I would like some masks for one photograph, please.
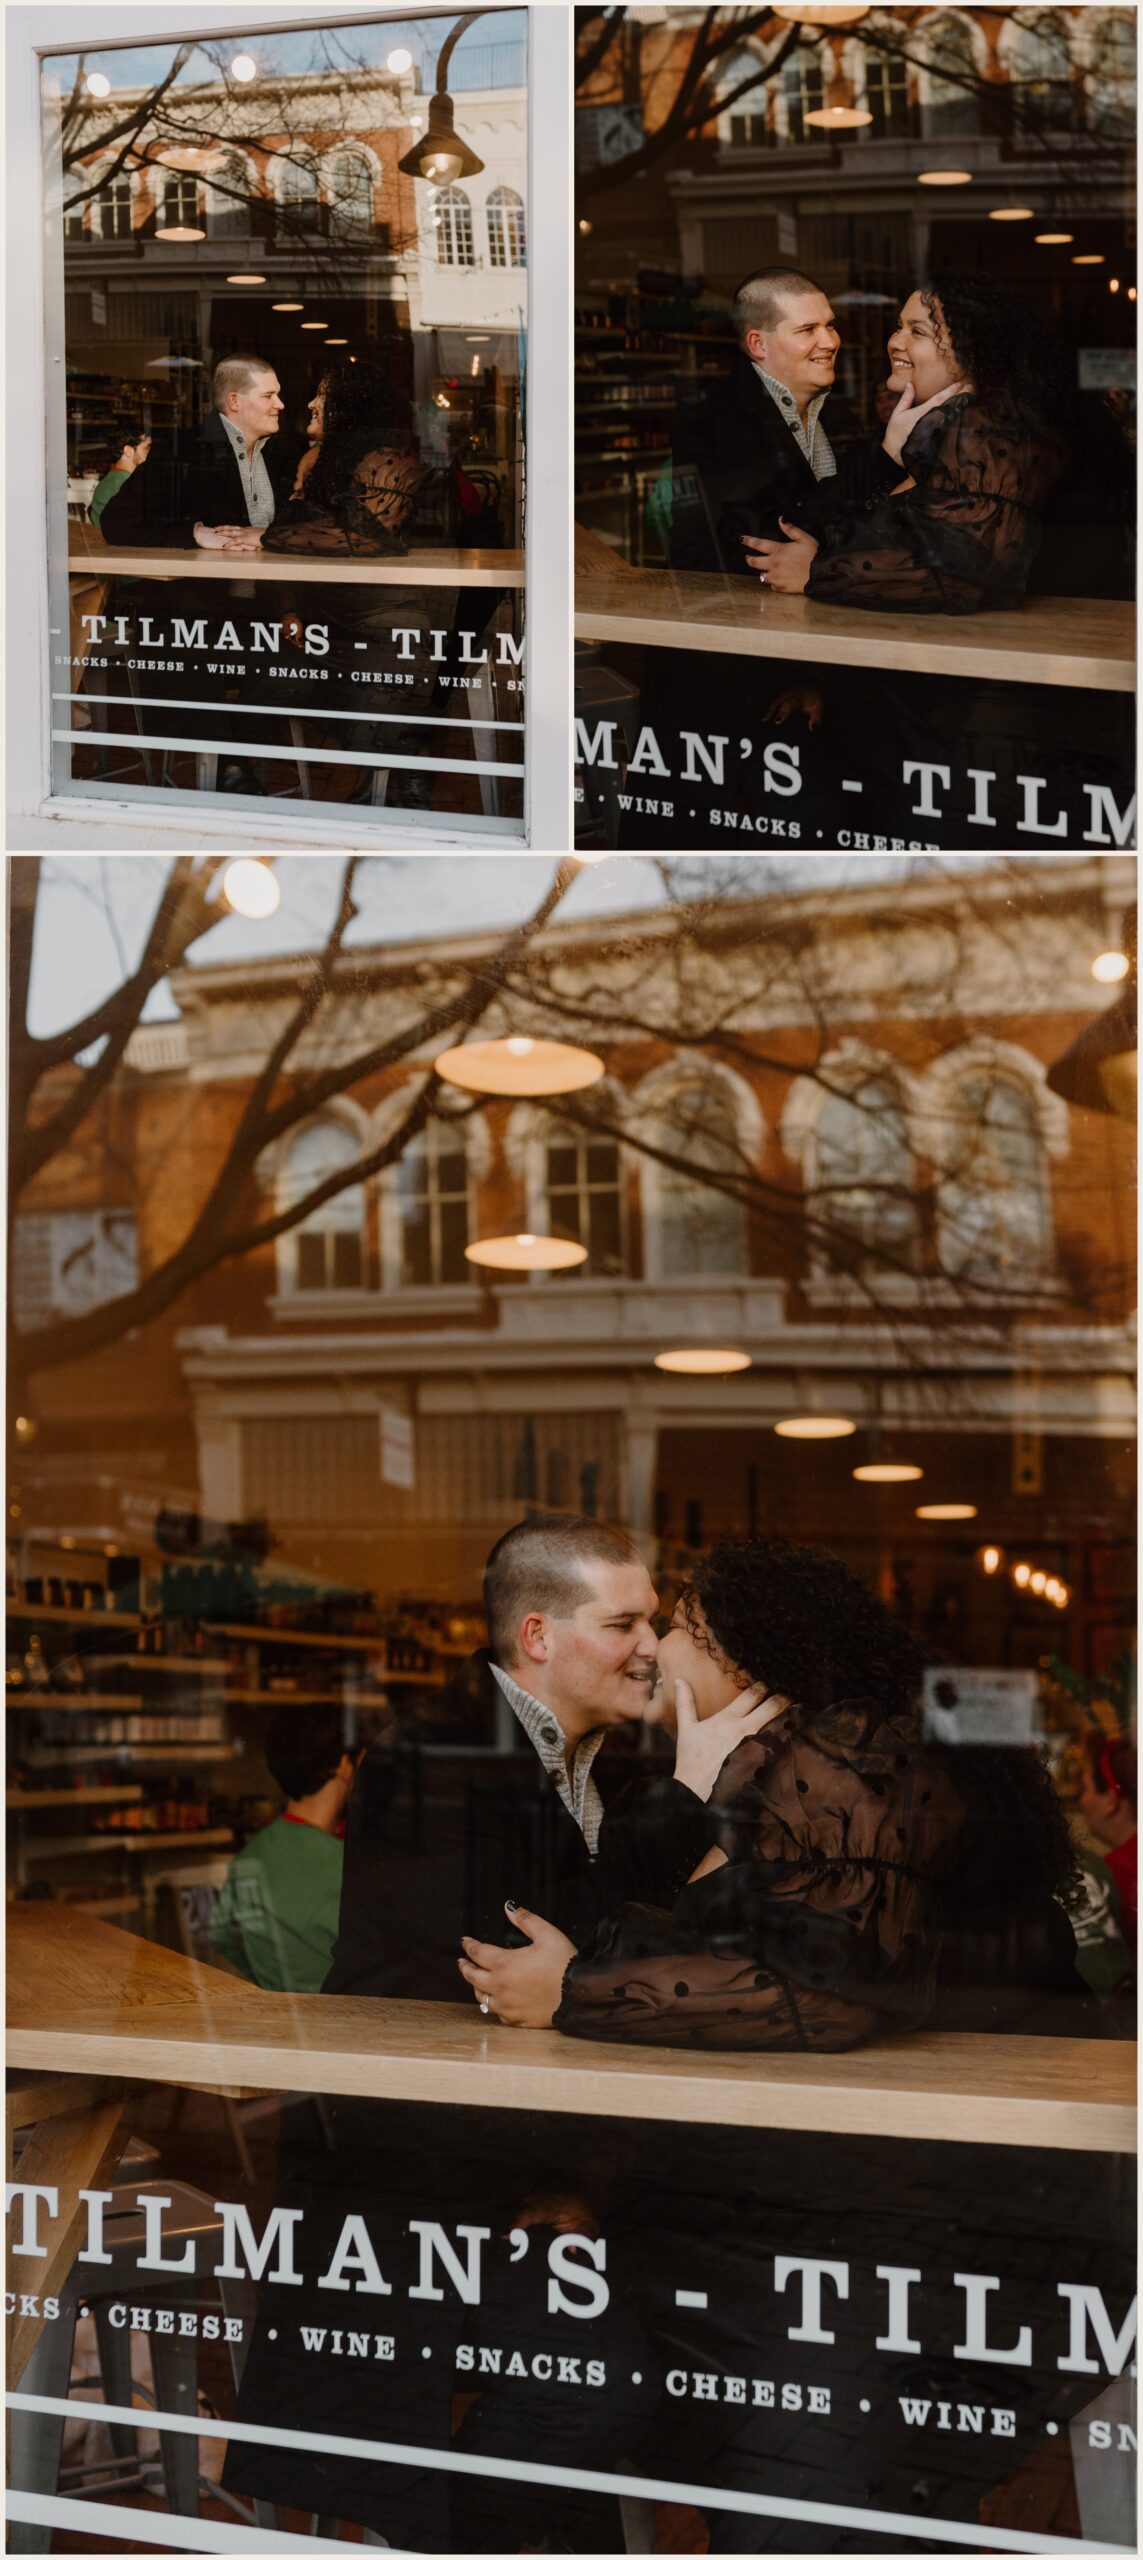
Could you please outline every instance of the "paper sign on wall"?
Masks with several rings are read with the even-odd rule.
[[[380,1410],[380,1469],[383,1482],[405,1489],[413,1489],[415,1482],[414,1426],[412,1416],[384,1406]]]
[[[923,1687],[923,1718],[926,1735],[949,1744],[1020,1745],[1034,1740],[1038,1731],[1036,1672],[1026,1670],[949,1668],[944,1666],[925,1669]]]

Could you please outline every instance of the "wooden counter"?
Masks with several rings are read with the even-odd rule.
[[[297,2091],[660,2120],[1114,2152],[1134,2149],[1135,2048],[1127,2043],[922,2034],[840,2055],[706,2053],[576,2041],[552,2032],[520,2032],[486,2023],[473,2006],[271,1994],[56,1905],[13,1906],[9,1915],[9,2062],[19,2068],[213,2088]]]
[[[118,576],[161,580],[180,579],[283,581],[448,588],[469,587],[517,589],[524,585],[524,556],[521,550],[437,548],[412,550],[400,556],[350,559],[259,552],[243,554],[188,548],[111,548],[92,526],[68,526],[68,573],[89,578]]]
[[[576,579],[575,637],[580,639],[785,660],[1131,693],[1134,685],[1134,612],[1126,601],[1039,598],[1012,611],[963,615],[884,613],[814,603],[804,596],[780,596],[763,588],[758,579],[662,570],[634,570],[622,561],[606,572],[593,567]]]

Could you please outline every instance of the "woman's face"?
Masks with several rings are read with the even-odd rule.
[[[714,1644],[700,1605],[692,1598],[686,1613],[682,1600],[677,1604],[669,1631],[659,1644],[658,1662],[660,1677],[670,1698],[676,1680],[683,1678],[693,1691],[698,1717],[703,1720],[731,1702],[749,1683],[745,1675],[740,1675],[717,1650],[706,1649]],[[688,1614],[696,1632],[692,1635]]]
[[[915,290],[904,304],[898,325],[887,340],[890,362],[889,387],[899,394],[911,383],[917,407],[961,378],[939,301]]]
[[[326,386],[322,382],[309,405],[307,434],[309,442],[316,443],[321,441],[324,425],[325,395]]]

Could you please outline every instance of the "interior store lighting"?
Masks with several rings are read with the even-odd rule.
[[[1069,245],[1074,239],[1074,234],[1059,232],[1046,232],[1042,234],[1035,235],[1035,245]]]
[[[237,273],[226,276],[227,284],[255,286],[264,284],[267,280],[265,274],[252,273]]]
[[[479,12],[462,14],[454,23],[441,48],[437,63],[434,92],[429,101],[427,132],[419,136],[397,165],[402,173],[444,186],[464,176],[478,174],[486,164],[456,131],[454,103],[447,86],[448,65],[456,43]]]
[[[207,235],[202,227],[174,225],[172,226],[157,226],[153,237],[158,241],[174,244],[192,243],[202,241]]]
[[[326,341],[327,346],[346,346],[349,340],[345,337],[329,337]]]
[[[243,85],[247,85],[256,79],[258,72],[258,66],[256,60],[248,54],[242,53],[233,59],[230,66],[232,79]]]
[[[1120,989],[1112,1003],[1086,1025],[1062,1056],[1049,1066],[1046,1079],[1049,1089],[1070,1104],[1115,1115],[1131,1122],[1137,1115],[1138,1060],[1137,990],[1134,966],[1136,947],[1136,914],[1134,906],[1127,911],[1121,928],[1127,968],[1109,982]],[[1097,955],[1109,968],[1117,954]]]
[[[806,111],[804,118],[805,124],[829,131],[853,130],[873,124],[872,111],[846,106],[835,106]]]
[[[1029,1586],[1037,1596],[1042,1595],[1046,1588],[1047,1576],[1041,1568],[1030,1573]]]
[[[35,1438],[38,1426],[33,1418],[20,1414],[15,1418],[15,1431],[17,1439],[24,1445],[29,1445]]]
[[[529,1232],[481,1240],[465,1247],[465,1258],[481,1267],[517,1272],[562,1270],[578,1266],[587,1259],[587,1247],[571,1240],[540,1236]]]
[[[852,1472],[855,1481],[879,1484],[893,1484],[919,1480],[923,1475],[923,1469],[917,1464],[909,1462],[875,1461],[854,1468]]]
[[[1082,253],[1073,256],[1071,263],[1078,266],[1093,266],[1107,263],[1105,253]]]
[[[303,331],[327,331],[330,326],[327,320],[310,320],[301,322],[300,326]]]
[[[1024,206],[1008,206],[989,210],[988,219],[997,222],[1015,222],[1035,218],[1035,209]]]
[[[523,1035],[463,1044],[442,1052],[434,1062],[437,1075],[464,1090],[516,1097],[548,1096],[581,1090],[599,1080],[605,1072],[603,1061],[592,1052],[577,1045]]]
[[[982,1571],[987,1575],[991,1576],[995,1575],[999,1569],[1002,1559],[1001,1550],[994,1545],[986,1545],[982,1551],[980,1559]]]
[[[85,86],[89,95],[100,100],[110,95],[112,84],[110,78],[102,71],[92,71],[86,75]]]
[[[969,1503],[947,1502],[922,1505],[916,1508],[915,1515],[918,1519],[941,1522],[971,1519],[977,1517],[977,1506]]]
[[[1129,974],[1130,964],[1128,955],[1120,949],[1108,949],[1097,955],[1091,966],[1091,975],[1099,984],[1118,984]]]
[[[1029,1585],[1032,1568],[1027,1562],[1021,1561],[1016,1564],[1013,1569],[1013,1581],[1018,1588],[1023,1589]]]
[[[1127,288],[1127,297],[1130,302],[1134,303],[1137,299],[1137,289],[1133,284]]]
[[[803,0],[772,0],[773,14],[786,21],[811,27],[832,28],[848,27],[855,24],[868,14],[871,0]]]
[[[917,183],[931,187],[959,186],[973,182],[973,172],[956,169],[935,169],[918,173]]]
[[[851,1436],[858,1428],[853,1421],[837,1415],[802,1414],[784,1418],[773,1425],[777,1436],[799,1440],[826,1440]]]
[[[1116,277],[1109,278],[1108,287],[1110,293],[1117,294],[1120,290],[1120,279]]]
[[[274,311],[294,313],[304,310],[304,303],[300,301],[278,301],[271,306]]]
[[[413,57],[408,48],[398,47],[386,57],[386,68],[395,76],[403,76],[413,68]]]
[[[242,857],[234,860],[227,866],[222,885],[224,898],[234,912],[252,920],[265,920],[277,910],[281,899],[280,885],[267,861],[258,857]]]
[[[654,1356],[654,1365],[662,1371],[672,1374],[706,1376],[735,1374],[752,1366],[752,1356],[741,1349],[712,1346],[681,1346],[662,1351]]]
[[[585,237],[591,234],[593,227],[591,220],[585,217],[580,219],[578,223],[578,231],[580,235]]]

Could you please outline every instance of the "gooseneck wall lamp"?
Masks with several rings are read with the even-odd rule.
[[[448,64],[458,39],[484,10],[475,10],[459,16],[443,44],[438,60],[435,91],[429,103],[427,130],[397,163],[403,173],[443,186],[481,171],[485,164],[456,131],[454,103],[447,87]]]

